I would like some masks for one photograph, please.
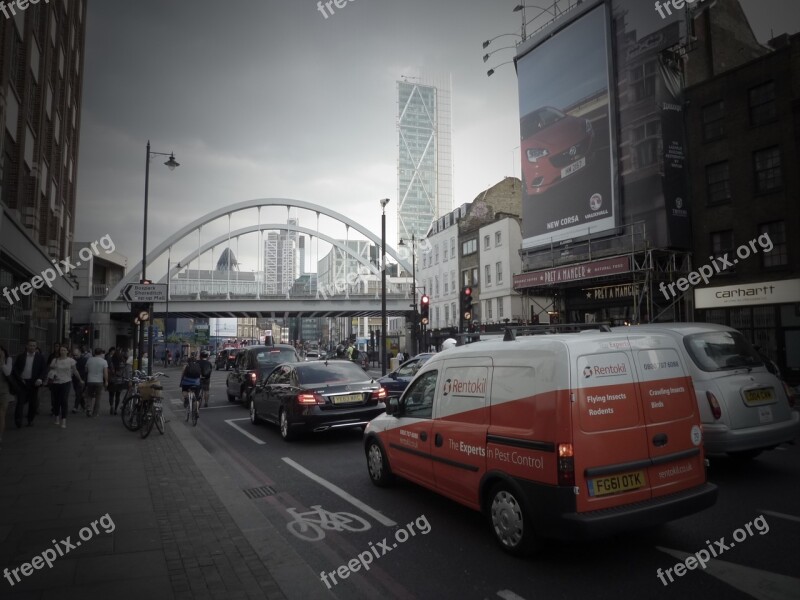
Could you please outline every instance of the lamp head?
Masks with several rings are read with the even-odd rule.
[[[522,4],[518,4],[513,10],[512,12],[518,12],[524,9],[524,7]]]
[[[174,153],[171,153],[169,159],[164,163],[172,172],[176,167],[180,166],[180,163],[179,163],[175,160]]]
[[[489,77],[493,75],[495,71],[494,69],[491,69],[487,71],[487,76],[489,76]]]
[[[483,42],[482,47],[485,49],[491,42],[491,40],[487,40]]]
[[[390,198],[380,199],[380,203],[383,209],[390,201]]]

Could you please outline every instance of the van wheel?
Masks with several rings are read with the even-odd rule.
[[[378,487],[387,487],[393,482],[394,478],[383,448],[377,439],[373,438],[369,442],[366,449],[367,465],[371,481]]]
[[[750,450],[733,452],[729,452],[728,455],[731,459],[742,462],[745,462],[754,459],[762,453],[762,449],[756,449],[754,450]]]
[[[503,549],[513,555],[522,556],[528,554],[533,548],[533,534],[528,513],[521,500],[519,493],[509,485],[501,482],[494,486],[490,493],[489,514],[493,531],[498,542]]]

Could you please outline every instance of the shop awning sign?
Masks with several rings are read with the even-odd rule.
[[[530,272],[514,276],[514,289],[520,289],[558,284],[584,280],[629,272],[631,268],[629,255],[611,258],[549,269]]]

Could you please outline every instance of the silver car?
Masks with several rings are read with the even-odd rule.
[[[704,444],[707,454],[727,454],[733,457],[745,459],[753,458],[764,451],[793,440],[800,435],[800,414],[792,409],[785,385],[766,368],[760,356],[744,336],[736,330],[726,326],[707,323],[666,323],[614,328],[620,330],[643,332],[650,331],[669,334],[678,341],[693,381],[702,423]]]

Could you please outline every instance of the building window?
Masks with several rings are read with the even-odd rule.
[[[470,272],[469,270],[466,270],[462,271],[462,287],[467,287],[471,285],[471,279]]]
[[[438,264],[439,260],[439,247],[437,243],[434,247],[434,263],[437,264]]]
[[[449,292],[449,281],[445,274],[444,278],[444,293],[446,296]]]
[[[634,97],[633,100],[634,102],[643,100],[653,96],[655,92],[656,70],[656,62],[653,60],[638,66],[631,70],[630,75]]]
[[[491,319],[493,318],[492,305],[492,300],[490,299],[486,301],[486,311],[487,319]]]
[[[501,284],[503,279],[502,264],[501,262],[497,262],[496,265],[496,282],[497,284]]]
[[[631,129],[631,142],[633,150],[633,154],[634,164],[636,168],[643,168],[651,165],[658,164],[659,158],[661,154],[662,141],[661,134],[661,124],[660,120],[653,120]]]
[[[504,305],[503,298],[497,298],[497,318],[501,320],[504,316]]]
[[[774,80],[766,83],[749,90],[749,105],[751,125],[755,126],[774,121],[777,116]]]
[[[435,309],[435,327],[439,327],[440,326],[439,321],[439,306],[436,306]]]
[[[477,250],[477,239],[472,239],[462,243],[462,256],[466,256],[475,253]]]
[[[450,253],[455,259],[455,237],[451,237],[450,242]]]
[[[719,101],[703,107],[702,111],[703,137],[704,141],[709,141],[723,137],[725,135],[724,122],[724,101]]]
[[[734,252],[733,230],[725,230],[724,231],[712,232],[710,237],[711,253],[714,257],[721,257],[727,254],[730,257]],[[735,271],[735,267],[731,266],[725,270],[730,272]],[[728,260],[732,263],[732,258]]]
[[[497,231],[499,232],[495,232],[495,246],[500,246],[501,244],[501,238],[502,240],[501,232]]]
[[[444,305],[444,310],[445,326],[449,326],[450,324],[450,314],[449,305]]]
[[[484,248],[485,250],[489,250],[491,246],[490,245],[490,237],[489,235],[485,235],[484,238]]]
[[[784,266],[788,264],[788,246],[786,240],[785,225],[784,221],[776,221],[759,225],[759,231],[760,235],[758,241],[762,251],[762,263],[765,268]],[[770,242],[772,246],[770,251],[765,250],[770,247]]]
[[[474,288],[479,286],[479,271],[478,267],[476,267],[472,269],[472,280],[471,284]]]
[[[756,185],[756,189],[757,193],[764,193],[773,191],[781,188],[783,184],[782,182],[781,159],[780,150],[778,146],[758,151],[754,153],[754,162]]]
[[[729,169],[729,164],[727,160],[722,162],[706,166],[706,176],[708,203],[713,204],[728,202],[731,200]]]
[[[450,306],[451,310],[451,313],[453,317],[454,323],[456,325],[458,325],[458,318],[456,310],[455,304],[453,301]]]
[[[434,296],[437,297],[439,296],[439,280],[438,276],[439,275],[435,276],[434,291]]]
[[[491,285],[491,276],[490,265],[485,265],[485,285],[487,286]]]
[[[443,262],[446,262],[448,259],[448,247],[446,242],[444,242],[443,245]]]

